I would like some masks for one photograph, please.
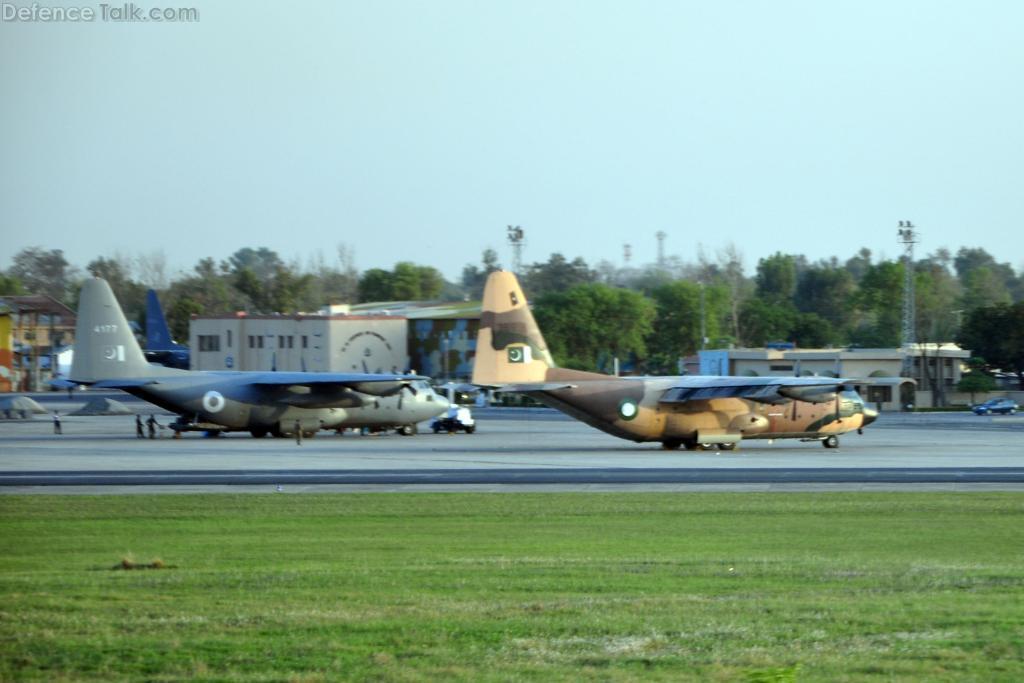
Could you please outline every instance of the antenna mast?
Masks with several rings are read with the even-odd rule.
[[[656,236],[658,242],[657,253],[657,266],[659,270],[665,270],[666,264],[664,246],[664,242],[667,235],[664,231],[657,231]]]

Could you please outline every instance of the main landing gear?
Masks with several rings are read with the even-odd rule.
[[[822,444],[825,448],[834,449],[839,447],[839,440],[838,436],[834,435],[830,435],[822,439]]]
[[[677,450],[681,446],[690,451],[708,451],[712,450],[725,451],[732,451],[736,449],[738,444],[734,442],[716,444],[712,443],[698,442],[694,440],[667,440],[662,442],[662,448],[666,450]]]

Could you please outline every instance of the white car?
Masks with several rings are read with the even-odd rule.
[[[452,405],[448,410],[445,415],[437,418],[431,423],[431,427],[435,434],[444,431],[452,433],[462,430],[469,434],[475,433],[475,421],[472,416],[470,409],[464,406]]]

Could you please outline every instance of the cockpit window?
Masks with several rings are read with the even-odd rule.
[[[853,415],[863,413],[863,403],[859,395],[854,390],[848,390],[840,393],[840,400],[839,413],[840,417],[849,417]]]

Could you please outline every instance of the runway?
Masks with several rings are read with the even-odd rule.
[[[298,445],[290,439],[254,439],[244,433],[209,439],[193,433],[180,440],[168,438],[169,432],[154,440],[134,438],[134,417],[64,417],[64,435],[54,435],[48,418],[0,422],[0,493],[162,493],[204,491],[258,492],[349,491],[657,491],[730,490],[753,491],[910,490],[1024,490],[1024,418],[979,417],[968,414],[885,415],[861,435],[847,434],[835,451],[793,440],[745,441],[739,450],[730,452],[663,451],[658,444],[636,444],[611,437],[550,410],[486,409],[476,412],[479,430],[473,435],[360,436],[323,433]]]
[[[625,484],[913,484],[1024,483],[1024,468],[751,468],[716,469],[702,468],[562,468],[402,470],[197,470],[18,472],[0,472],[0,486],[215,485],[294,485],[298,484],[385,485],[418,485]]]

